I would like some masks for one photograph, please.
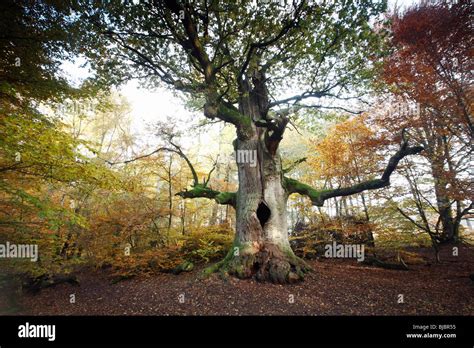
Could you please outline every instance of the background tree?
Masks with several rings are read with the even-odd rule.
[[[69,227],[86,225],[85,221],[70,204],[66,190],[74,184],[93,185],[107,185],[107,181],[113,182],[113,176],[104,168],[103,163],[90,162],[79,149],[91,148],[89,144],[70,135],[64,122],[45,113],[44,108],[67,97],[86,92],[72,88],[60,74],[58,68],[61,63],[78,53],[73,43],[72,22],[67,20],[71,7],[51,2],[5,1],[0,4],[2,15],[0,41],[0,153],[1,239],[21,241],[30,239],[38,243],[43,250],[39,266],[52,265],[60,253],[65,232]]]
[[[314,155],[310,157],[309,161],[316,173],[324,183],[324,188],[342,187],[360,183],[375,176],[379,169],[378,163],[382,160],[381,156],[376,154],[377,146],[378,143],[373,132],[368,124],[364,121],[364,117],[360,116],[346,120],[333,126],[323,140],[313,145]],[[353,213],[348,210],[348,205],[353,209],[361,205],[363,213],[367,221],[370,219],[369,212],[369,203],[365,193],[362,192],[358,195],[360,199],[360,204],[351,200],[348,203],[345,196],[339,203],[335,198],[336,215],[341,216],[341,209],[345,209],[345,215],[350,215]]]
[[[388,134],[397,134],[401,128],[411,128],[410,135],[425,148],[423,156],[427,161],[433,180],[436,212],[439,216],[442,232],[436,237],[440,243],[458,241],[460,220],[473,209],[472,198],[474,194],[472,182],[472,142],[473,135],[472,108],[473,56],[472,51],[473,41],[472,14],[474,9],[471,1],[439,1],[435,3],[425,3],[411,8],[404,14],[395,14],[392,18],[392,39],[393,53],[384,61],[383,80],[391,86],[391,90],[397,97],[393,102],[389,111],[381,117],[382,128],[389,129]]]
[[[2,99],[2,107],[5,107],[5,103],[23,104],[52,98],[57,100],[72,92],[72,89],[64,78],[58,72],[61,62],[69,59],[80,52],[74,44],[78,42],[74,38],[73,22],[67,20],[71,9],[67,4],[59,2],[36,2],[7,0],[0,3],[0,13],[2,13],[2,20],[0,24],[0,95]]]

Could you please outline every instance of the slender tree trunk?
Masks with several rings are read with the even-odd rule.
[[[182,235],[185,235],[185,225],[186,211],[186,207],[185,202],[183,202],[181,208],[181,225]]]
[[[334,197],[334,199],[335,213],[337,218],[340,218],[341,216],[338,200],[338,198]],[[328,184],[330,189],[333,189],[333,186],[331,180],[329,180]]]
[[[447,195],[447,184],[442,175],[442,169],[441,164],[433,163],[432,166],[432,173],[434,180],[434,186],[437,205],[438,210],[440,217],[442,227],[441,242],[446,243],[453,242],[455,238],[455,227],[450,201]]]
[[[452,242],[459,243],[459,224],[462,214],[461,202],[458,198],[455,201],[456,204],[455,215],[456,216],[451,218],[453,227],[452,226],[453,232]],[[449,171],[449,175],[450,175],[453,181],[456,181],[456,175],[457,175],[455,167],[453,164],[451,155],[450,154],[450,148],[446,136],[443,136],[443,144],[444,154],[445,160],[448,166]]]
[[[209,226],[211,226],[216,225],[218,220],[219,204],[215,203],[214,202],[211,209],[211,215],[209,221]],[[220,167],[221,166],[217,165],[216,166],[215,176],[218,177],[220,173]]]
[[[362,192],[361,196],[362,202],[366,220],[368,222],[370,221],[370,217],[367,204],[365,198],[365,196]],[[375,239],[372,230],[369,230],[367,236],[368,240],[367,241],[367,245],[374,247],[375,245]]]
[[[348,207],[347,200],[346,196],[341,198],[342,202],[342,206],[344,207],[344,212],[345,216],[349,216],[350,214]]]
[[[361,197],[362,203],[365,216],[366,220],[369,221],[370,221],[370,217],[369,215],[368,208],[365,198],[365,196],[362,192]]]
[[[167,231],[167,244],[169,244],[171,226],[172,226],[173,205],[172,184],[172,177],[171,173],[172,169],[172,157],[171,155],[169,161],[168,174],[168,190],[169,198],[168,196],[169,202],[168,200],[169,210],[168,222]]]
[[[437,134],[432,131],[433,130],[426,126],[424,128],[424,137],[427,143],[426,149],[431,168],[431,173],[434,180],[434,188],[437,207],[440,218],[442,229],[440,237],[440,243],[447,243],[455,241],[457,235],[450,202],[448,195],[447,182],[444,173],[444,165],[446,161],[449,167],[449,149],[445,146],[446,144],[445,140]]]
[[[216,225],[218,217],[218,211],[219,205],[216,203],[215,202],[212,206],[211,215],[209,221],[209,226],[211,226]]]
[[[226,205],[225,210],[225,223],[231,225],[230,216],[230,208],[232,208],[228,205]],[[225,177],[226,187],[225,191],[228,191],[228,186],[230,175],[230,163],[226,168],[226,172]]]

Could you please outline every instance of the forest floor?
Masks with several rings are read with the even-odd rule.
[[[3,311],[4,314],[35,315],[430,315],[474,315],[474,283],[468,276],[474,272],[474,249],[461,246],[457,257],[452,255],[452,248],[444,248],[441,253],[442,264],[434,264],[431,250],[421,250],[422,255],[431,261],[426,264],[410,266],[410,271],[390,270],[363,265],[356,261],[331,259],[308,261],[313,269],[304,282],[288,285],[279,285],[232,278],[224,280],[217,276],[200,280],[200,269],[178,275],[163,274],[147,277],[138,277],[111,284],[109,275],[103,272],[90,272],[77,274],[81,285],[62,284],[41,290],[37,295],[25,294],[15,299],[14,310]],[[75,294],[75,303],[70,303],[71,294]],[[7,300],[0,298],[0,306]],[[403,303],[398,302],[403,294]]]

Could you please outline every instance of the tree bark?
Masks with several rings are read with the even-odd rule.
[[[173,159],[172,155],[170,155],[169,160],[169,164],[167,169],[168,179],[168,207],[169,211],[168,216],[167,237],[167,243],[169,246],[170,231],[172,226],[173,208],[173,204],[172,183],[172,172],[171,174],[172,168],[172,159]]]
[[[304,273],[310,269],[302,260],[295,256],[290,246],[288,238],[287,213],[286,207],[288,196],[282,184],[281,162],[278,152],[271,154],[258,137],[258,131],[255,137],[246,141],[236,140],[236,151],[244,150],[257,151],[257,165],[253,168],[250,163],[238,163],[239,189],[237,193],[236,218],[236,234],[234,244],[223,265],[224,270],[241,278],[247,278],[255,275],[258,280],[268,280],[279,283],[291,282],[303,279]]]
[[[236,233],[234,243],[226,258],[220,263],[216,267],[225,272],[241,278],[247,278],[255,276],[257,280],[284,283],[302,280],[309,267],[305,262],[294,254],[289,244],[287,220],[287,204],[288,194],[284,187],[282,166],[278,146],[287,122],[284,121],[270,132],[265,124],[267,113],[266,89],[254,78],[255,89],[251,90],[247,89],[239,105],[239,112],[248,117],[250,122],[245,133],[238,131],[238,137],[234,142],[238,172],[239,186],[236,196]],[[255,159],[255,162],[249,161],[238,161],[243,158]],[[239,152],[248,156],[238,156]]]
[[[451,207],[450,200],[447,194],[447,183],[442,174],[442,168],[440,164],[436,163],[432,163],[432,175],[434,179],[434,188],[437,206],[439,215],[441,220],[442,232],[440,237],[440,241],[442,244],[451,242],[455,241],[457,234],[454,227],[455,227],[454,220]]]

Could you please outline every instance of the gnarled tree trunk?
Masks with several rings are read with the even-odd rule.
[[[286,123],[279,130],[277,124],[272,133],[268,133],[268,126],[260,125],[267,120],[268,105],[263,79],[253,78],[255,88],[246,90],[239,106],[240,113],[248,117],[250,122],[246,130],[240,131],[234,145],[238,170],[239,188],[236,194],[236,234],[234,244],[227,256],[218,267],[222,270],[241,278],[248,278],[254,276],[259,280],[268,280],[279,283],[293,282],[303,279],[303,275],[310,269],[305,262],[294,254],[290,246],[288,238],[287,213],[286,209],[288,194],[285,189],[281,161],[278,148]]]
[[[268,280],[281,283],[300,280],[308,269],[307,265],[292,252],[288,239],[287,216],[286,206],[288,195],[283,186],[281,162],[278,151],[273,155],[268,151],[262,141],[255,137],[247,141],[236,141],[236,151],[248,150],[257,152],[257,162],[255,168],[249,163],[238,163],[239,187],[236,200],[236,233],[234,245],[226,259],[223,266],[229,273],[245,278],[255,275],[258,280]]]
[[[405,136],[398,152],[391,157],[381,178],[362,182],[350,187],[325,190],[318,190],[298,181],[284,176],[278,148],[289,120],[288,115],[290,109],[281,110],[272,115],[268,113],[269,107],[264,74],[256,68],[251,75],[252,87],[248,77],[239,81],[240,90],[239,109],[228,103],[219,102],[216,95],[210,96],[204,108],[205,115],[211,119],[217,117],[236,126],[237,138],[234,142],[238,170],[239,188],[236,193],[216,191],[207,186],[209,179],[202,184],[198,182],[197,176],[189,161],[179,148],[172,150],[183,156],[193,172],[194,182],[192,190],[177,193],[184,198],[194,198],[203,197],[212,199],[221,204],[232,205],[236,210],[236,233],[234,243],[224,260],[207,269],[205,273],[212,273],[218,270],[242,278],[248,278],[254,276],[259,280],[267,280],[279,283],[284,283],[302,280],[304,275],[309,269],[308,265],[294,254],[288,241],[287,214],[286,206],[289,194],[298,193],[309,197],[314,205],[322,206],[325,200],[335,197],[342,197],[369,190],[381,188],[389,185],[390,176],[402,158],[408,155],[419,153],[424,148],[418,147],[410,147]]]

